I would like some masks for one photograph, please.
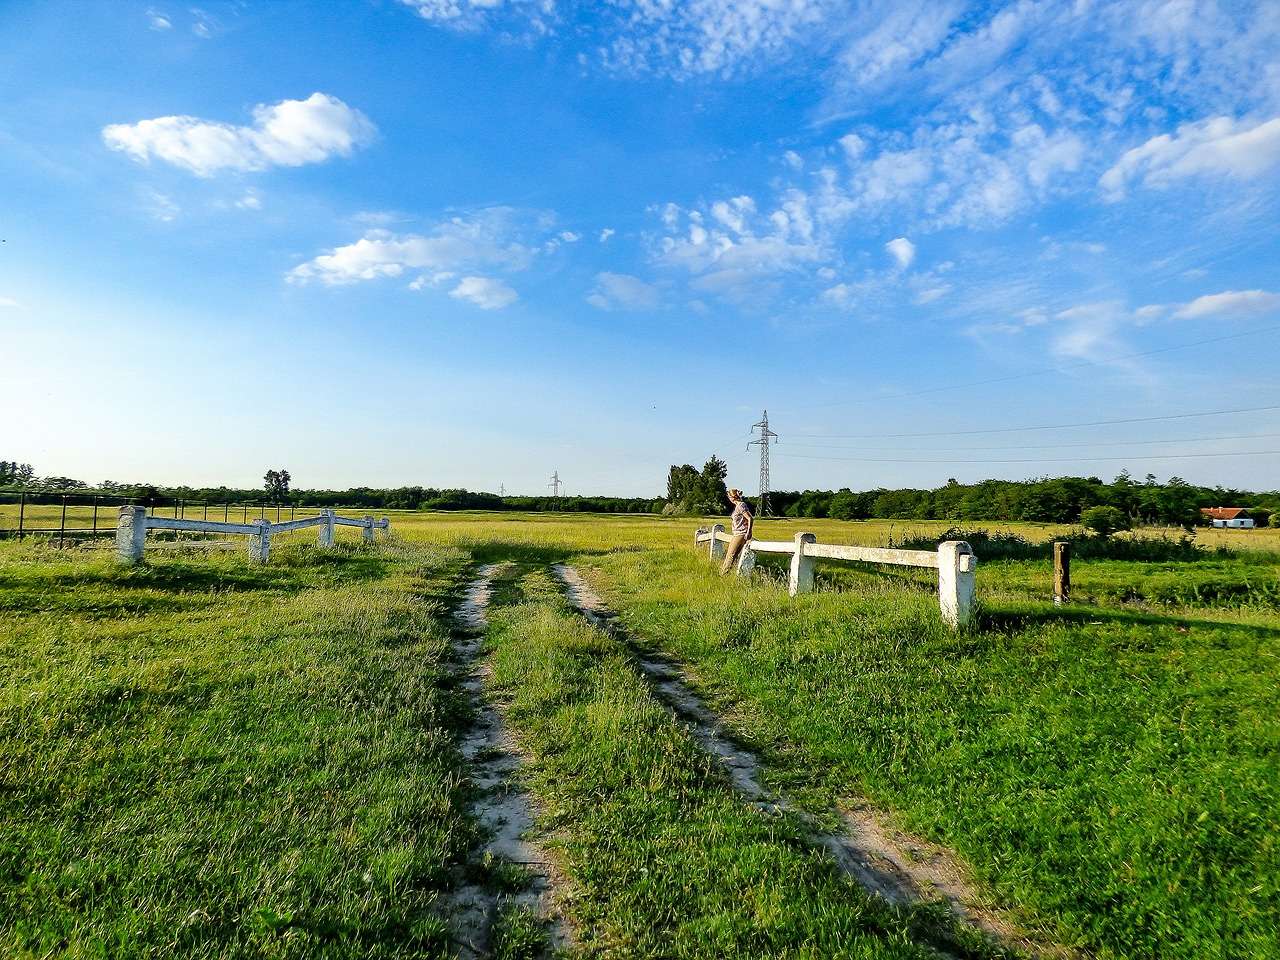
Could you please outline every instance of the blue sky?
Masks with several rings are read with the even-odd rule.
[[[347,3],[0,2],[0,375],[6,398],[0,454],[80,478],[256,485],[267,466],[287,466],[300,486],[425,484],[539,493],[556,469],[574,493],[657,494],[669,463],[727,457],[733,481],[754,492],[757,469],[745,435],[764,407],[781,438],[772,458],[775,488],[899,485],[1051,474],[1177,474],[1197,482],[1276,488],[1280,408],[1280,351],[1280,4],[789,1],[353,0]],[[1047,430],[1017,428],[1128,419],[1138,422]]]

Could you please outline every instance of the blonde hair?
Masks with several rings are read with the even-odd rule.
[[[742,499],[742,491],[737,488],[728,488],[727,494],[730,498],[735,499]]]

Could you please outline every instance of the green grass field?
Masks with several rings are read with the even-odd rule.
[[[114,567],[109,551],[0,542],[0,952],[16,956],[455,956],[447,898],[463,882],[511,883],[508,872],[476,855],[482,832],[468,811],[474,791],[456,743],[470,716],[449,667],[449,610],[479,563],[503,562],[485,646],[486,686],[526,756],[525,780],[539,814],[537,832],[556,860],[574,952],[594,956],[918,957],[940,942],[959,955],[994,956],[1000,949],[928,910],[893,910],[867,896],[807,841],[802,822],[746,804],[680,721],[651,696],[628,649],[565,608],[547,567],[570,560],[612,605],[636,643],[672,657],[736,738],[763,757],[765,781],[819,819],[868,803],[902,829],[956,851],[990,900],[1044,940],[1105,958],[1270,958],[1280,952],[1280,538],[1269,531],[1201,531],[1199,541],[1245,548],[1180,560],[1076,559],[1072,605],[1051,605],[1049,563],[1029,551],[979,560],[980,621],[959,635],[941,627],[929,571],[819,563],[817,593],[788,599],[777,563],[764,563],[751,582],[720,578],[691,544],[695,521],[643,516],[391,513],[395,539],[368,550],[347,530],[333,554],[315,552],[310,530],[284,540],[267,568],[251,568],[243,551],[159,550],[137,571]],[[878,544],[941,534],[947,524],[763,520],[757,535],[778,540],[809,529],[823,542]],[[537,923],[512,914],[494,955],[537,956],[545,947]],[[1065,531],[1050,526],[981,524],[1042,543]]]

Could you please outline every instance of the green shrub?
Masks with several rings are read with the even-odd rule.
[[[1131,520],[1119,509],[1112,506],[1095,506],[1081,512],[1081,524],[1087,529],[1101,537],[1108,537],[1113,533],[1131,528]]]

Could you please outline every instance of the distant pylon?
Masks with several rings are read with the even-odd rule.
[[[769,449],[770,443],[777,440],[778,435],[770,429],[768,420],[767,409],[762,414],[762,420],[752,426],[752,430],[760,430],[758,438],[748,443],[748,450],[751,445],[760,445],[760,463],[759,494],[757,512],[761,517],[769,515],[769,490],[770,486],[769,467]]]
[[[552,487],[553,493],[553,499],[558,502],[560,495],[560,489],[562,482],[558,475],[558,470],[553,473],[548,486]]]
[[[505,497],[505,484],[500,482],[500,497]]]

